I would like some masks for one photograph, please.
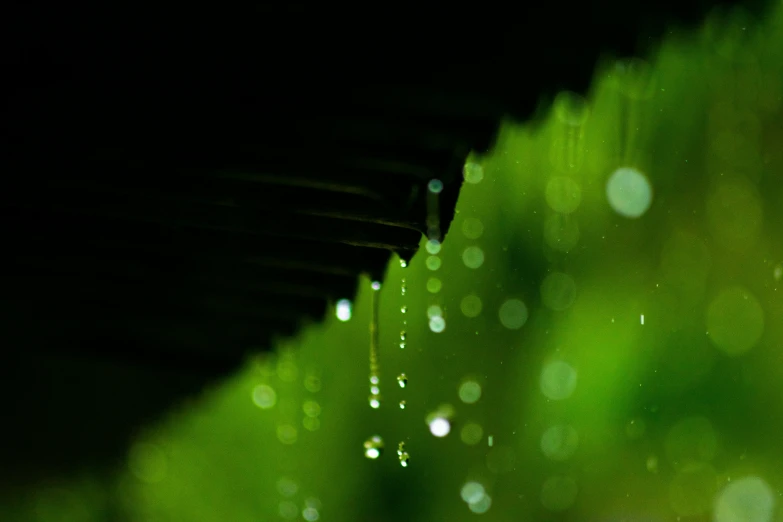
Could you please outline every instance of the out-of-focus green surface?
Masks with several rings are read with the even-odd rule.
[[[393,261],[380,293],[380,409],[369,408],[370,282],[365,281],[347,323],[334,318],[280,347],[278,355],[258,359],[242,373],[141,436],[129,452],[127,466],[109,481],[88,475],[29,493],[9,515],[9,520],[253,521],[268,520],[497,520],[715,520],[719,522],[783,522],[783,11],[779,8],[758,26],[737,15],[729,24],[708,21],[701,33],[667,38],[656,57],[601,67],[588,99],[563,94],[547,119],[537,125],[506,125],[495,150],[485,158],[470,158],[466,183],[437,267],[424,247],[405,270]],[[651,205],[644,211],[644,196],[629,192],[633,184],[614,187],[609,178],[623,166],[641,174],[652,189]],[[425,419],[450,404],[450,433],[441,439],[432,435]],[[365,458],[363,444],[372,434],[382,436],[386,447],[378,459]],[[440,305],[446,326],[442,333],[432,333],[426,310]],[[402,440],[411,459],[403,468],[395,451]],[[405,372],[407,387],[398,386],[396,376]],[[405,349],[399,348],[401,330],[406,330]]]

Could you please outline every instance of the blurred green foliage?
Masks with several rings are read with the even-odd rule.
[[[32,493],[8,520],[73,521],[124,519],[135,521],[384,520],[462,520],[475,516],[494,521],[553,519],[634,520],[714,519],[720,522],[783,522],[783,159],[783,10],[779,8],[759,25],[741,16],[709,19],[700,33],[670,35],[651,59],[602,64],[586,98],[563,92],[544,121],[505,126],[491,155],[470,158],[456,217],[437,257],[422,248],[407,269],[392,262],[380,293],[380,409],[368,406],[371,285],[365,281],[347,322],[332,319],[279,346],[277,355],[259,357],[240,375],[173,413],[169,420],[145,433],[129,451],[127,465],[110,481],[88,476]],[[374,434],[384,438],[384,450],[378,459],[366,458],[363,443]],[[448,419],[451,432],[435,438],[426,424],[434,416]],[[434,334],[426,310],[439,305],[445,330]],[[395,451],[402,441],[411,458],[403,468]],[[633,174],[610,181],[612,174],[623,167]],[[396,376],[404,372],[407,386],[399,387]]]

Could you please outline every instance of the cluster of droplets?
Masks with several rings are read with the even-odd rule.
[[[408,467],[410,456],[406,450],[405,443],[401,441],[398,445],[397,453],[399,462],[402,467]]]
[[[426,267],[433,272],[437,272],[441,267],[442,261],[439,255],[441,248],[441,235],[439,215],[439,195],[443,189],[443,185],[440,180],[434,179],[428,183],[428,198],[427,237],[426,250],[429,255],[426,260]],[[426,287],[428,292],[433,295],[432,303],[428,308],[428,315],[429,327],[432,332],[439,333],[445,329],[446,324],[437,297],[442,288],[442,280],[434,275],[427,279]],[[439,313],[431,313],[436,310]]]
[[[378,356],[379,332],[378,320],[379,312],[379,292],[381,287],[381,283],[377,281],[373,281],[371,285],[372,289],[372,310],[370,328],[370,340],[369,363],[370,374],[369,378],[370,384],[370,389],[369,404],[371,408],[376,409],[380,407],[381,400],[380,389],[379,361]]]

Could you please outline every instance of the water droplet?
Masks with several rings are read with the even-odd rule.
[[[482,181],[484,177],[483,167],[479,164],[471,162],[464,164],[463,173],[465,181],[471,184],[476,184]]]
[[[382,455],[384,447],[384,443],[382,438],[378,435],[373,435],[365,441],[363,445],[364,449],[364,453],[365,457],[373,460],[378,458]]]
[[[352,312],[352,304],[350,300],[346,299],[342,299],[337,302],[336,307],[336,316],[339,320],[343,322],[347,322],[351,318]]]
[[[442,288],[442,283],[440,279],[436,278],[429,278],[426,285],[427,289],[430,293],[439,293]]]
[[[400,339],[401,341],[405,341],[407,338],[407,332],[404,330],[400,332]]]
[[[368,400],[369,400],[369,405],[374,409],[378,409],[380,406],[380,400],[379,396],[373,395],[371,395]]]
[[[402,259],[400,259],[400,264],[401,268],[407,268],[408,264],[406,260]]]
[[[303,403],[303,410],[305,414],[309,417],[318,417],[321,412],[321,407],[318,402],[312,400],[308,400]]]
[[[380,384],[379,383],[379,377],[376,375],[371,375],[369,378],[370,383],[374,385]]]
[[[431,193],[435,194],[439,194],[443,189],[443,184],[440,180],[436,179],[432,179],[428,184],[428,189]]]
[[[465,380],[460,386],[458,390],[458,395],[463,402],[467,404],[472,404],[478,401],[481,396],[481,387],[478,382],[471,380]]]
[[[443,312],[442,308],[438,305],[432,305],[428,307],[427,312],[427,317],[431,319],[431,318],[439,316],[443,317]]]
[[[268,409],[273,407],[277,401],[277,396],[275,391],[271,386],[264,384],[259,384],[253,390],[252,395],[252,399],[255,405],[262,409]]]
[[[402,440],[400,443],[399,441],[397,452],[398,456],[401,456],[404,452],[405,454],[405,444]]]
[[[406,343],[404,342],[400,342],[399,345],[400,349],[405,349],[406,347]]]
[[[499,310],[499,315],[500,321],[506,328],[514,330],[522,327],[526,322],[528,318],[528,311],[526,305],[520,299],[507,299],[501,306]]]
[[[466,482],[463,486],[460,492],[460,495],[463,501],[469,504],[475,503],[480,501],[484,497],[485,493],[485,489],[482,484],[475,482]]]
[[[435,255],[439,253],[441,249],[441,244],[439,240],[431,239],[427,242],[425,247],[428,253]]]
[[[651,184],[643,174],[634,168],[623,167],[618,169],[610,176],[606,188],[606,196],[611,207],[620,215],[629,218],[637,218],[643,215],[649,208],[652,202],[653,193]]]
[[[434,256],[429,256],[426,261],[426,265],[428,269],[432,271],[436,271],[440,268],[441,264],[441,260],[440,257],[436,256],[432,255]]]
[[[482,306],[482,301],[477,295],[472,294],[463,298],[460,304],[460,308],[463,314],[467,317],[472,318],[476,317],[481,314]]]
[[[399,404],[400,409],[405,409],[406,407],[406,402],[405,400],[401,400]]]
[[[429,429],[433,435],[440,438],[444,437],[449,434],[451,427],[449,420],[444,417],[438,416],[434,416],[429,422]]]
[[[406,375],[404,374],[406,373],[401,373],[397,378],[398,383],[400,387],[401,388],[405,388],[407,385],[408,380]]]
[[[469,239],[478,239],[483,234],[484,230],[484,225],[479,219],[475,218],[466,218],[463,222],[462,227],[462,231],[464,236]]]
[[[374,291],[379,291],[381,288],[381,283],[378,281],[373,281],[371,284],[371,286]]]
[[[408,467],[410,458],[409,453],[405,452],[399,456],[399,461],[401,466],[404,467]]]
[[[440,333],[444,331],[446,326],[445,319],[440,316],[435,316],[430,318],[429,325],[430,330],[435,333]]]
[[[472,269],[476,269],[482,266],[484,262],[484,252],[480,247],[476,246],[468,246],[463,252],[462,256],[463,262],[465,266]]]
[[[406,314],[407,312],[407,306],[403,305],[400,310],[402,314]]]

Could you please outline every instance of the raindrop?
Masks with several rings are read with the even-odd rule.
[[[302,516],[306,521],[311,522],[316,522],[319,518],[319,513],[317,509],[313,507],[306,507],[302,512]]]
[[[542,282],[540,289],[543,304],[550,309],[557,311],[563,311],[570,307],[573,303],[576,297],[576,286],[572,277],[564,273],[558,272],[551,272]]]
[[[280,515],[283,519],[292,520],[297,518],[299,512],[296,504],[290,501],[281,501],[278,507],[278,511]]]
[[[405,341],[407,338],[407,332],[404,330],[400,332],[400,339],[401,341]]]
[[[443,184],[440,180],[436,179],[432,179],[428,184],[428,189],[431,193],[438,194],[443,190]]]
[[[478,502],[484,497],[485,493],[485,489],[481,483],[471,481],[464,484],[460,492],[460,495],[463,501],[469,504]]]
[[[483,223],[479,219],[475,218],[466,218],[462,224],[462,231],[464,236],[469,239],[478,239],[483,234],[484,230]]]
[[[427,282],[427,290],[431,293],[439,293],[442,288],[442,283],[440,279],[436,278],[429,278]]]
[[[405,400],[401,400],[399,404],[400,409],[405,409],[406,407],[406,402]]]
[[[482,440],[483,436],[483,429],[480,424],[472,423],[467,423],[462,429],[460,435],[461,441],[467,445],[476,445]]]
[[[710,338],[717,347],[729,356],[738,356],[748,351],[757,344],[764,331],[764,312],[758,300],[746,289],[740,286],[733,286],[722,291],[710,304],[707,311],[707,326]]]
[[[565,214],[573,213],[578,207],[581,201],[581,190],[578,184],[570,178],[562,176],[558,176],[550,179],[547,185],[545,193],[545,197],[548,204],[552,210]]]
[[[476,184],[482,181],[484,177],[483,167],[479,164],[471,162],[467,162],[464,166],[463,173],[465,181],[472,184]]]
[[[276,404],[277,398],[275,390],[271,386],[264,384],[259,384],[253,389],[252,396],[253,401],[256,406],[262,409],[267,409],[271,408]]]
[[[402,314],[406,314],[407,312],[407,306],[403,305],[400,310]]]
[[[471,511],[476,514],[484,514],[490,509],[491,505],[491,497],[485,494],[479,501],[473,503],[469,503],[468,506]]]
[[[528,318],[528,311],[526,305],[520,299],[507,299],[501,306],[499,310],[499,316],[501,324],[507,328],[513,330],[521,328],[526,322]]]
[[[401,388],[405,388],[407,385],[408,379],[405,373],[401,373],[397,378],[398,383],[400,387]]]
[[[294,444],[297,440],[298,434],[297,429],[293,426],[289,424],[282,424],[277,427],[277,436],[280,441],[284,444]]]
[[[750,476],[733,481],[720,492],[715,502],[714,510],[715,516],[715,522],[771,522],[775,508],[774,492],[764,480],[755,476]]]
[[[450,422],[444,417],[436,415],[431,418],[428,423],[431,433],[435,436],[440,438],[445,436],[449,434],[451,427]]]
[[[278,491],[282,496],[287,497],[292,497],[297,493],[299,489],[298,484],[294,480],[287,477],[281,477],[277,482],[277,487]]]
[[[436,256],[429,256],[426,261],[426,265],[428,269],[432,271],[436,271],[440,268],[442,263],[440,257]]]
[[[368,458],[373,460],[378,458],[382,455],[384,447],[384,443],[382,438],[378,435],[373,435],[365,441],[363,445],[364,449],[364,455]]]
[[[406,347],[406,343],[404,342],[400,342],[399,345],[400,349],[405,349]]]
[[[317,401],[312,400],[308,400],[303,403],[303,410],[305,414],[309,417],[318,417],[321,412],[321,408]]]
[[[429,254],[435,255],[439,253],[441,249],[441,244],[439,240],[431,239],[427,241],[425,248]]]
[[[571,396],[575,390],[577,382],[577,373],[575,369],[568,364],[562,361],[553,361],[545,366],[542,372],[540,380],[540,387],[543,395],[552,400],[564,400]]]
[[[440,316],[436,316],[429,319],[429,327],[432,332],[436,333],[440,333],[444,331],[446,326],[445,319]]]
[[[484,262],[484,252],[480,247],[476,246],[468,246],[463,252],[462,256],[463,262],[465,266],[472,269],[476,269],[482,266]]]
[[[373,281],[371,284],[371,286],[374,291],[379,291],[381,288],[381,283],[378,281]]]
[[[480,298],[474,294],[472,294],[463,298],[460,304],[460,308],[462,312],[466,317],[471,318],[477,317],[481,313],[482,309],[482,302]]]
[[[427,312],[427,316],[428,318],[432,318],[438,316],[442,316],[443,312],[442,308],[438,305],[432,305],[428,307]]]
[[[579,439],[577,431],[573,427],[566,425],[556,425],[547,429],[543,434],[541,438],[540,445],[542,451],[546,457],[554,461],[564,461],[569,459],[575,452],[578,446]]]
[[[379,319],[379,299],[377,290],[380,288],[380,283],[375,288],[376,282],[373,282],[373,289],[377,291],[372,292],[372,313],[370,325],[370,342],[369,359],[371,390],[369,401],[371,408],[376,409],[380,407],[379,372],[378,350],[379,342],[379,329],[378,325]]]
[[[407,268],[408,264],[406,260],[402,259],[400,259],[400,264],[401,268]]]
[[[610,177],[606,186],[606,193],[610,206],[619,214],[628,218],[637,218],[643,215],[649,208],[652,202],[653,193],[651,184],[643,174],[634,168],[623,167],[616,170]]]
[[[459,386],[458,395],[462,401],[467,404],[472,404],[478,401],[481,396],[481,387],[478,382],[471,380],[466,380]]]
[[[339,320],[343,322],[347,322],[351,318],[352,312],[352,304],[350,300],[346,299],[342,299],[337,302],[336,307],[336,316]]]

